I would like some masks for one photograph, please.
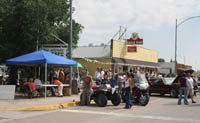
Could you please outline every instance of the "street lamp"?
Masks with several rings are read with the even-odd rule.
[[[179,23],[178,22],[176,18],[175,32],[175,75],[177,71],[176,72],[177,60],[177,29],[180,25],[189,20],[200,17],[200,16],[194,16],[190,17],[184,20]]]

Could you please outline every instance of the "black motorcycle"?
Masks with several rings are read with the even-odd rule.
[[[148,103],[150,99],[149,94],[149,86],[148,82],[145,77],[145,75],[139,73],[135,73],[137,74],[134,74],[134,81],[135,85],[133,89],[132,90],[132,95],[131,99],[133,103],[133,104],[137,104],[142,106],[146,106]],[[125,89],[122,89],[122,99],[124,103],[126,99],[125,96]]]

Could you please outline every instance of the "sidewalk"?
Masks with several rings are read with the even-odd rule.
[[[44,98],[44,97],[28,99],[29,98],[25,99],[5,100],[0,100],[0,111],[17,111],[34,110],[49,110],[65,108],[72,106],[76,106],[79,105],[80,99],[80,94],[78,95],[67,96],[59,97],[48,97]]]

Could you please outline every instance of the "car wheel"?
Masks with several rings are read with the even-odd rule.
[[[149,96],[151,96],[151,92],[149,92]]]
[[[161,96],[164,96],[166,94],[164,93],[160,93]]]
[[[97,105],[101,107],[105,107],[107,104],[107,97],[103,94],[99,94],[96,101],[97,101]]]
[[[174,98],[178,97],[178,92],[174,89],[173,88],[170,92],[170,96]]]
[[[116,93],[112,95],[111,100],[112,104],[115,106],[119,105],[121,103],[121,99],[119,94]]]

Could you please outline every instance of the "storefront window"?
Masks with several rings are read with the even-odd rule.
[[[123,72],[129,71],[128,70],[128,66],[123,66]]]

